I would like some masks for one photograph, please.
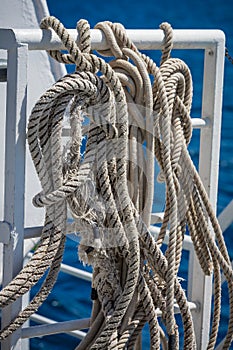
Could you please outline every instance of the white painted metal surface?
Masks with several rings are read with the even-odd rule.
[[[205,51],[204,62],[204,72],[202,106],[202,117],[208,117],[210,127],[201,130],[199,164],[199,172],[213,208],[216,212],[216,207],[218,187],[219,164],[220,148],[221,121],[222,107],[222,98],[225,52],[225,41],[223,36],[220,40],[215,42],[211,47],[207,47]],[[188,298],[199,304],[199,312],[194,314],[194,324],[197,337],[197,347],[202,350],[206,349],[208,344],[208,338],[210,323],[212,276],[204,276],[196,257],[193,253],[190,258],[190,264],[188,284]]]
[[[0,44],[0,74],[0,92],[1,114],[0,143],[0,232],[1,236],[0,253],[0,283],[7,284],[18,272],[22,266],[25,246],[23,240],[24,223],[28,225],[37,225],[43,223],[43,211],[37,212],[31,203],[31,198],[36,188],[40,190],[40,186],[36,176],[29,152],[25,151],[26,117],[40,95],[60,77],[66,73],[65,67],[50,59],[45,51],[29,51],[26,43],[20,43],[16,45],[12,44],[6,49]],[[38,28],[40,22],[43,17],[49,15],[46,0],[1,0],[0,27],[5,28]],[[20,336],[20,331],[1,344],[1,350],[8,349],[12,346],[16,349],[28,349],[29,343],[25,340],[17,340]],[[21,301],[2,311],[2,327],[21,309]],[[33,182],[29,181],[30,176],[34,176]],[[3,265],[9,267],[3,270]]]
[[[83,339],[85,336],[87,334],[79,329],[85,329],[89,328],[90,324],[90,320],[89,318],[78,320],[67,321],[61,322],[57,322],[46,317],[39,315],[35,314],[30,318],[34,321],[41,324],[40,326],[26,327],[22,329],[22,338],[30,338],[35,337],[52,334],[63,333],[67,333],[80,339]]]
[[[5,169],[7,175],[4,180],[6,195],[4,205],[3,225],[0,225],[1,239],[4,246],[4,285],[17,273],[20,266],[17,261],[22,264],[23,256],[23,242],[24,234],[28,237],[37,236],[41,228],[24,227],[24,201],[25,181],[24,172],[25,150],[25,129],[27,116],[26,99],[31,92],[27,90],[27,63],[28,51],[34,50],[59,49],[63,48],[58,38],[49,31],[18,29],[0,29],[0,49],[8,51],[7,67],[9,72],[7,84],[7,113],[4,117],[8,126],[5,130],[6,134],[6,147],[5,152],[6,156]],[[216,30],[174,30],[174,49],[203,49],[205,56],[202,113],[202,118],[197,118],[193,126],[201,128],[200,164],[199,168],[202,179],[210,197],[213,207],[216,207],[218,177],[219,147],[220,141],[222,96],[225,40],[223,32]],[[193,313],[198,343],[198,350],[202,350],[206,348],[208,337],[210,314],[211,279],[203,275],[194,256],[190,238],[186,238],[184,245],[190,252],[189,277],[188,293],[194,309]],[[162,30],[127,30],[129,37],[135,42],[139,49],[161,49],[163,37]],[[106,41],[100,30],[91,30],[93,49],[106,49]],[[2,350],[15,349],[20,349],[20,330],[8,341],[4,342]],[[3,311],[3,325],[21,308],[19,303],[11,309]],[[69,30],[73,37],[77,37],[77,30]],[[23,337],[30,334],[30,330],[23,330]],[[31,185],[33,185],[34,178],[30,177]],[[197,310],[194,306],[199,305]]]
[[[225,41],[224,33],[220,30],[183,30],[174,30],[174,38],[173,36],[174,49],[214,49],[221,42]],[[29,50],[47,50],[51,49],[56,50],[66,49],[65,48],[56,34],[50,31],[41,31],[37,29],[15,29],[5,34],[10,42],[22,42],[27,43]],[[164,36],[162,30],[134,29],[128,29],[126,33],[139,49],[144,50],[157,50],[162,48]],[[105,50],[107,47],[107,42],[104,35],[100,29],[91,29],[91,41],[92,49]],[[76,29],[68,29],[69,34],[71,35],[74,40],[78,39],[78,34]]]
[[[23,263],[24,222],[24,202],[25,180],[25,149],[26,127],[27,85],[27,45],[22,44],[8,49],[8,66],[12,68],[7,72],[8,77],[7,90],[7,96],[5,128],[5,166],[4,209],[3,208],[4,217],[3,222],[9,226],[9,230],[5,230],[3,254],[3,286],[9,283],[17,273],[21,270]],[[2,310],[2,327],[5,327],[17,314],[21,308],[21,300],[7,307]],[[11,345],[16,347],[17,341],[21,331],[17,331],[13,336],[2,342],[2,350],[8,349]]]
[[[28,54],[27,73],[28,71],[27,84],[28,91],[27,96],[27,117],[35,103],[44,91],[50,87],[53,83],[66,73],[65,66],[58,63],[54,60],[50,58],[44,50],[40,51],[35,51],[28,50]],[[45,0],[1,0],[0,23],[0,28],[6,28],[7,32],[9,28],[23,28],[30,33],[34,28],[39,28],[39,24],[42,18],[49,15],[48,7]],[[31,203],[31,199],[36,190],[40,191],[40,186],[28,151],[26,153],[25,211],[25,224],[28,226],[43,225],[43,211],[36,210]],[[4,197],[4,151],[0,153],[0,198]],[[6,83],[0,83],[0,90],[1,112],[5,116],[6,98]],[[7,63],[7,50],[1,44],[0,53],[0,68],[3,68]],[[4,134],[5,126],[4,120],[1,120],[0,137],[0,149],[4,150],[5,136]],[[25,41],[21,40],[16,44],[14,39],[9,46],[9,48],[20,46],[20,42],[28,45]],[[0,221],[3,217],[3,207],[0,205]],[[36,179],[32,182],[28,180],[31,175]],[[1,42],[4,40],[1,33]],[[11,100],[13,102],[13,94]]]
[[[218,218],[219,223],[222,230],[223,231],[224,231],[232,224],[233,220],[233,200],[231,200],[231,201],[224,209],[220,214]]]

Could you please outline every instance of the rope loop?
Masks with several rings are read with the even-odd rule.
[[[166,22],[164,22],[160,24],[160,29],[162,29],[164,33],[164,43],[162,51],[162,55],[161,59],[160,64],[161,65],[167,60],[170,58],[170,54],[172,50],[173,46],[173,32],[172,28],[170,24]]]
[[[42,19],[40,26],[41,29],[47,29],[52,28],[61,40],[67,50],[70,54],[64,54],[57,50],[50,50],[49,53],[51,56],[60,62],[68,64],[72,63],[76,65],[78,70],[85,71],[93,71],[93,68],[90,62],[87,61],[76,43],[72,38],[61,22],[57,18],[53,16],[49,16]],[[80,39],[81,47],[85,49],[88,48],[88,44],[86,41],[82,41],[85,39],[90,42],[90,34],[86,32],[88,32],[90,28],[87,26],[87,22],[81,21],[77,26],[78,31],[81,35]]]
[[[106,56],[113,56],[117,59],[125,58],[122,52],[122,49],[119,45],[112,30],[111,26],[111,22],[99,22],[95,27],[95,29],[99,29],[104,33],[109,49],[104,51],[105,50],[98,51],[101,55]]]

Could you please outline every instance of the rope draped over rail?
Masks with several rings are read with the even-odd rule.
[[[105,34],[109,49],[95,54],[91,52],[90,29],[86,20],[80,20],[77,24],[79,43],[74,41],[60,22],[54,16],[42,19],[41,28],[54,30],[60,38],[68,52],[49,51],[50,55],[60,62],[76,64],[76,71],[62,78],[43,94],[33,109],[28,124],[28,145],[43,190],[33,198],[33,204],[38,207],[45,207],[46,211],[44,228],[37,248],[31,259],[18,275],[0,293],[0,306],[4,307],[12,303],[28,291],[48,271],[41,289],[25,309],[0,332],[3,340],[21,326],[38,308],[48,295],[55,283],[63,256],[68,208],[74,220],[74,227],[80,236],[79,255],[84,262],[93,265],[92,297],[93,305],[90,330],[76,349],[134,349],[144,324],[149,323],[151,349],[179,349],[179,331],[174,314],[174,299],[180,308],[184,335],[184,349],[197,349],[192,317],[185,293],[181,286],[178,275],[182,252],[182,244],[187,225],[202,270],[207,275],[214,274],[214,311],[208,349],[214,349],[217,337],[220,317],[221,289],[220,270],[224,273],[228,284],[230,312],[228,330],[223,349],[229,349],[233,332],[233,274],[228,254],[221,231],[201,181],[187,150],[192,132],[190,113],[192,98],[192,79],[187,65],[179,59],[170,58],[172,47],[172,29],[168,23],[163,23],[160,27],[164,32],[164,46],[159,67],[147,56],[139,51],[127,36],[124,27],[118,23],[102,22],[95,25]],[[158,180],[166,183],[166,196],[164,218],[156,241],[149,231],[154,189],[154,160],[155,156],[161,169]],[[61,139],[65,115],[70,127],[70,143],[64,147]],[[165,255],[160,249],[169,228],[169,241]],[[87,137],[85,155],[81,155],[80,147],[85,133]],[[113,57],[109,64],[99,55]],[[158,308],[162,314],[158,321]]]

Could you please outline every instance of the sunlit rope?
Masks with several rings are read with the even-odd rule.
[[[43,190],[33,198],[34,206],[46,208],[45,223],[40,242],[30,261],[22,270],[0,293],[0,306],[4,307],[12,303],[28,291],[47,272],[46,278],[39,292],[24,310],[1,331],[0,339],[4,339],[21,326],[38,308],[48,295],[56,280],[63,254],[67,219],[67,205],[74,220],[76,230],[80,236],[79,255],[84,262],[93,265],[92,297],[93,307],[89,332],[76,349],[133,349],[145,323],[149,324],[151,349],[179,349],[179,332],[174,313],[174,301],[178,304],[182,318],[184,337],[184,349],[196,349],[196,340],[191,311],[178,277],[184,235],[188,227],[197,257],[204,274],[214,276],[214,311],[208,349],[214,349],[219,328],[221,295],[220,269],[224,274],[228,283],[230,311],[228,332],[225,339],[224,350],[230,347],[233,331],[233,275],[227,250],[218,224],[201,181],[187,150],[192,131],[190,113],[192,98],[192,79],[187,65],[179,59],[170,58],[172,47],[172,29],[168,23],[164,23],[159,27],[165,32],[160,68],[147,56],[139,51],[127,36],[123,25],[107,22],[98,23],[96,27],[104,32],[109,49],[100,51],[98,55],[114,57],[109,63],[91,52],[90,29],[88,22],[82,19],[78,23],[79,43],[75,42],[61,23],[54,16],[42,19],[41,28],[55,30],[68,52],[49,51],[50,55],[60,62],[76,64],[76,71],[62,78],[43,94],[33,109],[28,124],[28,145]],[[154,167],[155,156],[161,169],[158,180],[166,183],[166,195],[164,216],[159,235],[156,242],[148,230],[153,199]],[[64,148],[62,142],[64,114],[70,124],[71,136],[69,145]],[[87,133],[87,143],[84,157],[80,155],[83,133]],[[160,249],[169,228],[169,243],[164,255]],[[89,124],[83,127],[83,120],[89,118]],[[163,315],[159,319],[158,308]]]

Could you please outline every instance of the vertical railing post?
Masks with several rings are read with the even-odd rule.
[[[214,210],[216,211],[216,206],[218,186],[219,163],[220,149],[221,120],[222,108],[222,96],[225,49],[225,38],[223,33],[219,31],[218,36],[210,47],[205,49],[204,72],[202,107],[202,117],[209,119],[209,127],[201,129],[200,146],[199,173],[207,192]],[[193,313],[195,330],[197,341],[197,349],[202,350],[206,349],[208,344],[211,312],[212,286],[212,276],[205,276],[202,271],[195,255],[191,252],[190,259],[188,286],[188,294],[189,299],[198,304],[198,311]]]
[[[27,45],[18,45],[8,50],[7,75],[7,90],[5,140],[5,175],[4,198],[4,224],[9,227],[9,236],[5,235],[5,240],[3,248],[3,287],[7,285],[17,274],[21,270],[23,262],[24,221],[24,205],[25,183],[25,151],[26,129],[27,95],[27,73],[28,51]],[[6,307],[2,311],[2,316],[1,325],[3,329],[18,313],[21,309],[23,301],[19,300],[14,303]],[[1,350],[8,350],[13,348],[17,350],[21,349],[20,329],[1,343]]]

